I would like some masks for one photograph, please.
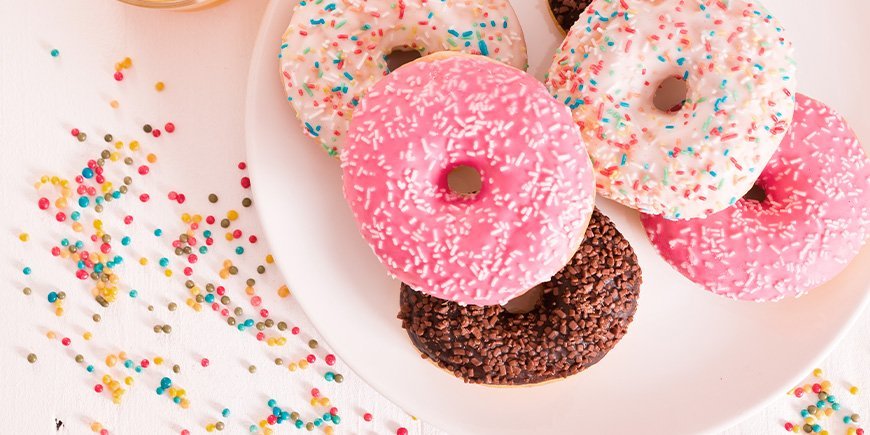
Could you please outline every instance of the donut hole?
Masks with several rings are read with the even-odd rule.
[[[767,194],[765,190],[760,185],[756,184],[742,197],[746,200],[760,202],[764,202],[767,198]]]
[[[539,305],[544,293],[543,285],[538,285],[525,293],[509,301],[503,305],[504,309],[510,313],[515,314],[522,314],[531,312]]]
[[[385,56],[388,72],[394,71],[404,65],[422,57],[422,54],[416,50],[408,48],[396,48]]]
[[[677,112],[681,110],[686,101],[689,89],[687,82],[680,77],[672,76],[667,78],[660,83],[653,96],[653,105],[662,112],[671,113]]]
[[[447,186],[451,193],[462,196],[469,196],[479,193],[482,187],[482,177],[479,171],[474,167],[466,165],[459,165],[451,169],[447,174]]]

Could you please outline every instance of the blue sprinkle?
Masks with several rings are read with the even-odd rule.
[[[479,49],[482,55],[487,56],[489,53],[488,48],[485,41],[480,39],[478,43]]]
[[[315,137],[319,136],[319,134],[317,131],[310,123],[306,122],[305,125],[305,126],[309,133],[310,134]]]

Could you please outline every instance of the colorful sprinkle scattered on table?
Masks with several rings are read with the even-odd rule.
[[[864,430],[859,424],[861,417],[852,407],[866,402],[850,400],[855,403],[842,403],[834,393],[838,393],[834,382],[824,378],[823,369],[815,368],[805,384],[797,386],[788,392],[789,395],[801,400],[800,419],[794,418],[785,421],[782,425],[786,431],[797,433],[817,433],[821,434],[844,433],[851,435],[863,435]],[[845,383],[844,390],[854,395],[859,394],[856,386]]]
[[[35,241],[38,253],[54,259],[68,272],[69,276],[45,276],[25,263],[21,265],[23,298],[37,295],[56,325],[43,336],[59,346],[53,351],[69,359],[80,369],[87,388],[80,390],[120,406],[132,392],[141,388],[154,391],[145,400],[167,401],[183,411],[194,407],[212,417],[174,430],[182,434],[221,431],[272,434],[280,425],[332,434],[348,417],[362,424],[372,421],[372,413],[359,411],[342,412],[325,393],[335,393],[345,376],[337,371],[337,357],[267,303],[293,297],[289,287],[258,283],[259,278],[273,274],[274,259],[249,223],[254,205],[245,161],[222,170],[237,180],[202,198],[187,198],[182,186],[166,186],[157,160],[163,143],[179,129],[175,121],[156,116],[138,130],[67,127],[57,137],[71,137],[81,148],[81,164],[70,174],[47,173],[36,178],[32,205],[47,217],[46,225],[22,222],[29,229],[13,234],[20,243]],[[260,418],[251,421],[248,413],[235,414],[216,403],[230,403],[231,397],[203,397],[201,392],[184,388],[191,376],[212,377],[232,364],[231,357],[217,350],[192,357],[180,345],[163,346],[167,353],[155,354],[138,344],[106,342],[106,328],[152,328],[155,337],[186,336],[189,323],[171,321],[184,309],[216,328],[248,337],[251,348],[262,346],[288,377],[297,371],[316,370],[308,403],[279,404],[275,399],[267,401]],[[66,320],[65,302],[83,301],[93,331],[81,329],[72,319]],[[163,280],[139,286],[127,281],[133,267],[158,273]],[[167,200],[178,213],[172,216],[157,216],[142,212],[144,203]],[[151,322],[143,325],[120,316],[116,304],[143,310]],[[113,80],[121,83],[134,65],[132,58],[125,57],[114,64]],[[253,363],[233,366],[247,376],[275,376],[269,369],[260,374]],[[93,433],[110,434],[105,423],[90,418],[86,424]],[[35,352],[27,352],[22,355],[31,366],[41,364]],[[33,162],[35,168],[50,171],[52,162]],[[167,88],[162,80],[152,85],[159,93]],[[110,108],[119,109],[118,99],[110,99]],[[60,55],[57,49],[51,50],[52,58]],[[89,132],[100,140],[89,140]]]

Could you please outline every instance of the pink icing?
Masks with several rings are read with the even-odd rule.
[[[545,87],[531,76],[512,67],[471,56],[452,56],[438,60],[425,59],[405,66],[378,82],[361,102],[350,125],[347,144],[342,156],[344,191],[362,234],[393,276],[421,292],[464,304],[491,305],[505,302],[553,276],[577,250],[593,208],[594,184],[590,161],[568,107],[552,99]],[[471,196],[458,196],[446,187],[447,174],[458,165],[472,166],[481,174],[482,190]]]
[[[768,197],[763,202],[742,198],[732,207],[703,219],[669,221],[658,216],[642,215],[642,221],[650,239],[664,259],[688,278],[714,293],[741,300],[770,301],[799,296],[833,278],[856,256],[870,235],[870,161],[852,131],[840,115],[820,102],[799,94],[793,123],[782,144],[757,181]]]

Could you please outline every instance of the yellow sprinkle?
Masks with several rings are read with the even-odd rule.
[[[161,92],[165,89],[165,84],[161,81],[159,81],[155,83],[155,87],[156,91]]]
[[[829,432],[826,430],[821,430],[819,433],[819,435],[829,435]]]
[[[859,391],[859,388],[856,386],[851,386],[849,390],[850,394],[855,395],[857,395]]]
[[[822,369],[821,368],[817,368],[813,370],[812,374],[816,377],[821,377],[823,373]]]
[[[63,209],[67,207],[67,202],[65,198],[58,198],[55,202],[55,206],[60,209]]]
[[[82,232],[84,228],[83,229],[83,225],[79,222],[74,222],[72,225],[72,229],[76,232]]]
[[[181,218],[182,222],[187,223],[189,223],[191,219],[190,215],[187,213],[183,213],[181,216]]]
[[[154,364],[159,365],[161,365],[164,361],[163,357],[157,356],[153,358],[153,360]]]
[[[92,333],[88,331],[87,331],[83,333],[83,336],[84,340],[90,340],[92,337]]]
[[[139,150],[140,146],[140,144],[139,142],[134,140],[135,141],[131,141],[128,146],[131,151],[135,151]]]
[[[55,315],[59,317],[63,315],[64,311],[62,307],[57,307],[55,310]]]
[[[155,154],[151,153],[149,153],[146,158],[149,163],[154,163],[157,161],[157,157]]]
[[[202,220],[202,216],[198,214],[194,214],[192,217],[192,221],[195,223],[200,223]]]
[[[215,428],[214,424],[210,424],[212,423],[206,425],[206,431],[209,432],[213,432]]]
[[[285,298],[291,295],[291,293],[286,285],[282,285],[278,290],[277,292],[280,298]]]
[[[109,104],[113,109],[117,109],[119,106],[119,102],[116,100],[111,100]]]
[[[225,232],[225,239],[228,241],[233,241],[234,239],[234,237],[232,233],[231,232],[227,232],[226,234]]]
[[[222,279],[226,279],[229,277],[229,273],[226,269],[219,271],[219,275]]]
[[[93,222],[93,226],[95,229],[99,229],[102,228],[102,221],[98,219],[95,219]]]
[[[171,277],[173,272],[169,269],[167,269],[164,271],[164,275],[167,277]]]
[[[826,410],[825,408],[824,414],[826,417],[830,417],[833,413],[835,411],[831,408],[827,408]]]
[[[236,220],[239,216],[238,212],[234,210],[231,210],[227,212],[227,218],[232,221]]]
[[[323,397],[319,399],[319,404],[324,407],[326,407],[330,406],[330,401],[328,398],[324,397]]]
[[[254,295],[256,292],[254,288],[249,286],[248,285],[245,289],[245,293],[248,295]]]
[[[148,264],[148,259],[144,257],[143,257],[139,259],[139,261],[140,265],[144,265],[143,266]]]
[[[223,265],[224,268],[228,268],[233,265],[232,261],[228,259],[226,260],[224,260]]]
[[[56,338],[56,336],[55,332],[51,331],[48,331],[46,334],[46,335],[48,339],[52,339]]]
[[[302,369],[306,369],[308,367],[309,363],[304,359],[303,359],[298,362],[298,366]]]
[[[297,368],[297,364],[292,362],[288,365],[288,369],[292,372],[296,370]]]
[[[823,390],[828,390],[831,388],[832,384],[830,381],[826,380],[824,380],[820,385]],[[810,388],[809,390],[805,390],[808,391],[812,391]]]
[[[112,367],[116,365],[117,361],[117,357],[114,355],[108,355],[105,360],[105,364],[109,367]]]
[[[274,263],[274,259],[272,255],[270,254],[265,257],[266,264],[272,264]]]
[[[29,236],[27,232],[19,234],[19,240],[23,242],[27,242],[29,240]]]
[[[134,381],[134,380],[131,376],[127,376],[124,381],[126,385],[133,385]]]
[[[90,428],[92,431],[93,432],[98,432],[102,430],[103,428],[101,424],[97,422],[93,422],[92,424],[91,422]]]
[[[132,67],[132,59],[129,57],[125,57],[121,64],[123,68],[128,68]]]

